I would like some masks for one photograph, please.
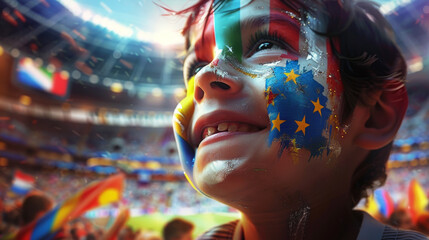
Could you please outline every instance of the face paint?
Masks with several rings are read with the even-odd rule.
[[[327,139],[323,133],[327,126],[327,121],[332,112],[326,107],[327,99],[323,94],[325,88],[319,83],[314,80],[312,71],[306,71],[299,65],[298,61],[288,61],[284,67],[274,67],[274,76],[266,80],[266,90],[267,96],[272,96],[271,104],[268,104],[268,112],[272,127],[268,141],[271,145],[274,141],[278,141],[282,144],[282,149],[289,147],[304,148],[310,151],[312,157],[319,155],[324,151],[327,144]]]
[[[338,59],[334,57],[334,54],[328,54],[327,59],[327,84],[329,89],[328,93],[329,93],[328,97],[330,98],[332,104],[332,111],[335,112],[335,110],[340,108],[341,98],[343,91],[343,87],[340,74],[339,67],[339,63]],[[332,160],[337,158],[341,152],[341,147],[339,143],[336,139],[343,138],[347,134],[347,130],[349,127],[349,125],[345,125],[340,128],[341,125],[339,117],[335,114],[331,114],[329,121],[330,122],[329,135],[329,139],[327,152],[328,156],[328,163],[332,162]],[[332,47],[329,41],[326,41],[326,48],[327,52],[332,53],[333,51]],[[339,49],[339,42],[334,39],[333,42],[336,49]]]
[[[193,184],[193,176],[192,172],[194,164],[195,158],[195,151],[191,144],[190,138],[188,130],[193,113],[194,109],[194,76],[188,83],[187,94],[185,98],[179,103],[174,112],[173,121],[173,126],[175,134],[176,144],[177,142],[179,156],[182,162],[183,167],[185,172],[185,176],[192,186],[197,190],[197,189]]]
[[[214,29],[216,41],[216,48],[222,50],[224,54],[232,56],[239,61],[241,61],[242,53],[242,44],[241,34],[236,33],[241,33],[240,24],[240,1],[234,0],[236,1],[226,1],[222,2],[219,8],[215,9],[214,16]],[[220,1],[219,0],[215,0],[214,7],[218,5]]]
[[[310,158],[316,156],[320,156],[326,149],[328,138],[326,132],[329,124],[328,120],[331,115],[331,111],[327,105],[327,98],[324,94],[325,90],[324,86],[319,83],[326,80],[326,54],[316,54],[323,51],[325,40],[313,35],[311,31],[304,26],[301,26],[301,30],[299,34],[295,33],[290,33],[290,38],[295,37],[292,43],[299,46],[301,56],[296,58],[290,58],[286,62],[284,66],[275,67],[273,77],[267,79],[265,92],[269,100],[267,110],[273,127],[270,133],[268,142],[270,146],[275,141],[280,143],[282,147],[280,155],[285,148],[290,148],[292,153],[297,153],[301,148],[310,151]],[[280,25],[275,23],[270,25],[270,29],[278,29]],[[300,35],[306,41],[300,41]],[[292,13],[291,16],[296,19]]]
[[[198,74],[199,77],[209,73],[217,79],[230,79],[242,81],[250,81],[260,89],[261,97],[265,93],[266,106],[270,127],[267,133],[267,145],[280,144],[280,155],[286,149],[294,156],[302,149],[310,152],[311,157],[319,156],[325,151],[329,154],[331,142],[329,137],[333,131],[332,106],[328,104],[327,93],[334,87],[324,85],[327,81],[327,68],[330,72],[338,71],[335,65],[328,69],[326,39],[319,37],[315,37],[311,30],[305,29],[299,18],[279,0],[252,1],[238,0],[226,1],[220,4],[218,0],[214,2],[214,13],[208,16],[204,32],[198,35],[198,39],[191,38],[196,62],[205,64]],[[191,183],[195,181],[193,174],[196,151],[190,139],[189,133],[194,112],[196,106],[194,96],[194,77],[189,82],[187,97],[180,103],[175,112],[174,127],[181,160],[186,174]],[[276,47],[285,51],[259,51],[259,46],[267,42],[276,43]],[[341,95],[340,87],[335,87],[335,92],[332,96]],[[248,5],[252,5],[252,11],[242,12]],[[193,30],[198,31],[203,29],[200,22]],[[253,15],[255,8],[258,13]],[[194,71],[188,75],[195,75]],[[200,149],[199,153],[204,152]]]

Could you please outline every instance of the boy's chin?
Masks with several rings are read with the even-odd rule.
[[[233,159],[229,160],[217,160],[209,162],[202,170],[201,172],[194,172],[194,175],[197,187],[206,194],[214,198],[227,196],[231,194],[237,193],[237,191],[240,187],[240,185],[245,184],[246,178],[241,175],[245,172],[239,169],[243,167],[243,166],[247,159]]]
[[[276,167],[285,167],[290,164],[278,164],[281,159],[279,159],[277,147],[273,146],[269,147],[265,144],[264,146],[258,149],[249,148],[241,153],[233,152],[228,153],[224,151],[216,155],[206,155],[202,150],[197,153],[193,174],[196,186],[207,195],[222,202],[233,202],[235,198],[250,195],[260,187],[262,183],[267,184],[277,177],[271,175]],[[287,174],[288,170],[286,168],[283,174]]]
[[[303,149],[297,153],[290,149],[284,149],[280,157],[280,144],[275,142],[269,147],[266,145],[256,150],[249,148],[246,154],[239,155],[235,155],[231,153],[221,152],[216,156],[203,154],[203,151],[197,153],[193,174],[196,186],[204,193],[212,198],[231,206],[238,208],[236,204],[246,205],[244,203],[258,204],[255,202],[275,202],[286,195],[302,191],[310,185],[314,188],[318,184],[313,184],[321,179],[319,174],[315,174],[317,169],[327,172],[330,168],[322,161],[308,161],[310,156],[310,152]]]
[[[194,172],[195,185],[205,194],[211,198],[242,211],[247,211],[250,206],[255,207],[255,210],[270,209],[270,206],[281,206],[279,199],[288,199],[291,194],[297,192],[298,184],[283,175],[288,175],[292,178],[296,177],[285,169],[282,177],[273,176],[279,172],[273,169],[258,167],[246,163],[256,159],[237,159],[233,160],[221,160],[213,161],[206,165],[202,172]]]

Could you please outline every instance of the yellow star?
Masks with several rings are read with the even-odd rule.
[[[302,120],[303,121],[295,121],[298,126],[298,127],[295,133],[301,131],[302,131],[305,136],[305,128],[309,126],[310,125],[306,123],[305,120],[305,115]]]
[[[272,125],[273,125],[271,130],[274,130],[275,127],[279,132],[280,130],[280,125],[287,120],[281,120],[279,116],[279,114],[278,112],[277,118],[274,120],[272,120]]]
[[[294,83],[297,84],[296,82],[296,78],[300,76],[300,75],[294,73],[294,72],[293,68],[290,73],[283,73],[287,76],[286,83],[292,80],[293,80]]]
[[[314,110],[313,113],[317,111],[319,112],[320,116],[322,116],[321,111],[322,108],[324,108],[324,106],[320,104],[319,99],[318,97],[316,102],[312,101],[310,102],[312,102],[314,106]]]

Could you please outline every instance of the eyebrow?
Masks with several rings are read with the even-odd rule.
[[[292,17],[285,13],[279,12],[273,12],[275,13],[269,12],[271,13],[267,16],[249,17],[251,18],[246,19],[241,23],[241,27],[244,28],[253,28],[260,27],[267,24],[272,23],[279,23],[286,24],[291,27],[298,31],[300,30],[300,27],[299,20]]]

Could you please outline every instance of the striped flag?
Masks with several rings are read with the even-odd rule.
[[[11,189],[14,193],[21,195],[25,195],[26,194],[32,189],[33,189],[35,180],[34,177],[28,174],[22,172],[18,170],[16,170],[15,173],[14,178]]]
[[[389,218],[392,213],[394,210],[394,204],[393,200],[390,195],[386,190],[382,189],[376,189],[374,193],[375,199],[379,207],[379,211],[383,214],[384,217]]]
[[[37,66],[34,61],[30,58],[22,58],[19,62],[17,70],[17,80],[18,82],[34,89],[40,90],[62,97],[66,96],[68,90],[68,86],[69,76],[67,72],[63,71],[62,72],[58,71],[50,70],[46,68]]]
[[[81,191],[69,198],[49,212],[37,220],[22,228],[17,234],[15,239],[26,240],[33,240],[52,239],[60,228],[67,222],[80,216],[87,211],[96,208],[115,202],[119,201],[124,187],[124,180],[125,178],[123,174],[117,174],[106,179],[91,184]]]

